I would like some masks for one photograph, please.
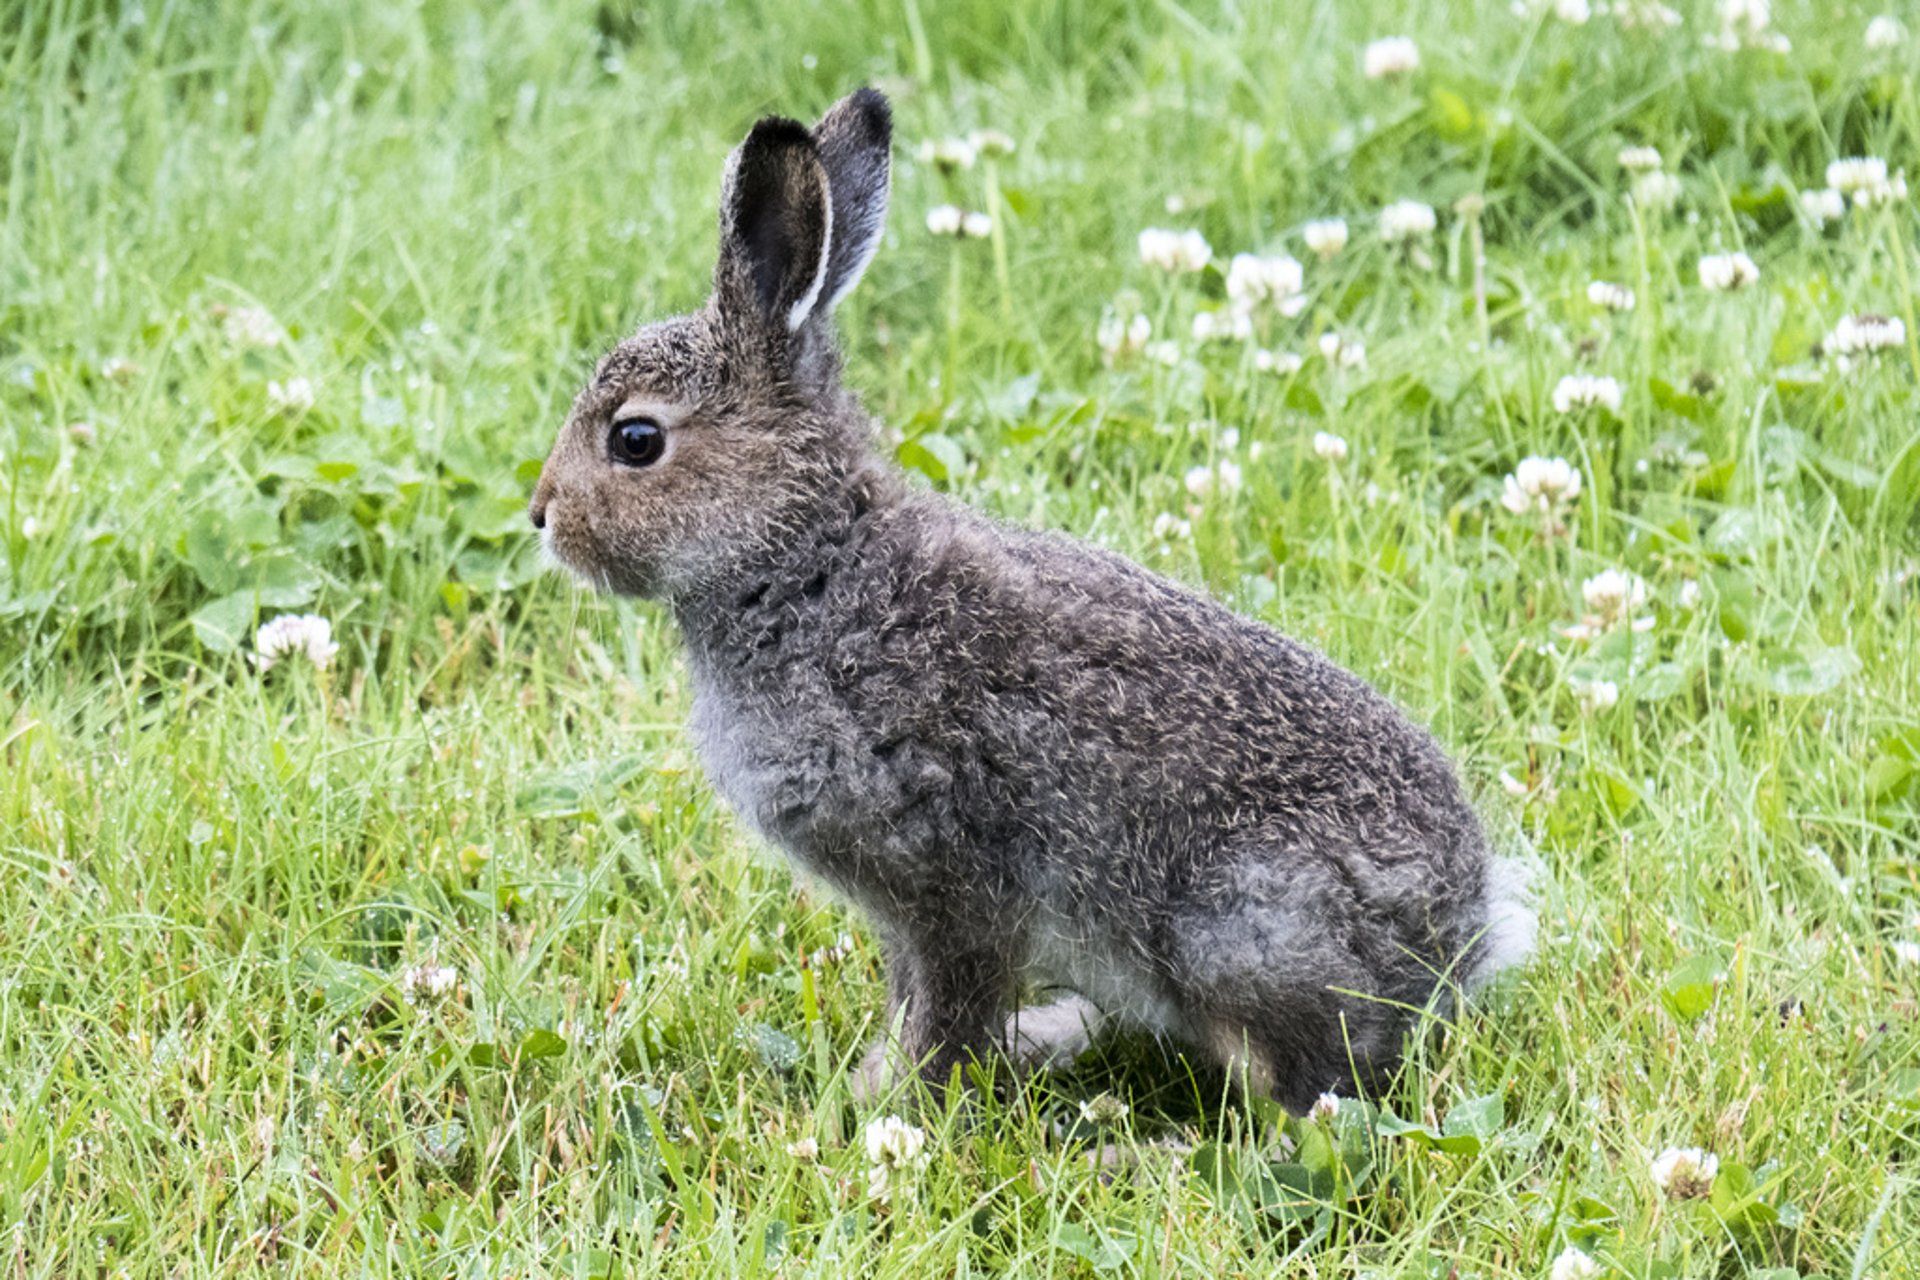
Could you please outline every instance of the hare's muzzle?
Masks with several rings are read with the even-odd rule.
[[[546,527],[546,516],[550,493],[550,488],[544,469],[530,501],[528,511],[530,521],[535,530],[544,531]]]

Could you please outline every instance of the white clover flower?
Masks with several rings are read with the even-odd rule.
[[[1291,256],[1260,256],[1242,253],[1234,256],[1230,264],[1226,282],[1227,295],[1237,309],[1247,310],[1263,304],[1275,305],[1284,317],[1297,315],[1306,303],[1302,292],[1304,276],[1301,264]]]
[[[1862,190],[1885,186],[1889,179],[1888,165],[1884,159],[1868,156],[1838,158],[1826,167],[1825,174],[1827,185],[1845,195],[1851,196]]]
[[[1143,264],[1171,273],[1191,273],[1203,270],[1212,259],[1212,249],[1198,230],[1177,231],[1150,227],[1139,234],[1138,245]]]
[[[1252,336],[1253,328],[1252,317],[1244,311],[1231,308],[1213,311],[1203,311],[1195,313],[1192,323],[1192,336],[1198,342],[1229,341],[1244,341]]]
[[[1348,442],[1338,435],[1322,431],[1315,433],[1312,442],[1313,451],[1318,458],[1330,463],[1336,463],[1345,459],[1349,452]]]
[[[1897,961],[1906,965],[1920,965],[1920,944],[1909,940],[1896,940],[1890,944],[1892,953]]]
[[[1825,173],[1827,186],[1852,199],[1854,207],[1863,209],[1904,202],[1909,194],[1904,172],[1890,173],[1885,159],[1869,156],[1853,156],[1835,160],[1827,166]]]
[[[1702,590],[1699,580],[1689,578],[1682,581],[1678,589],[1677,602],[1682,611],[1693,612],[1699,607]]]
[[[929,233],[964,239],[984,239],[992,234],[992,219],[984,213],[965,211],[954,205],[942,204],[928,211],[926,222]]]
[[[1635,174],[1659,171],[1663,165],[1663,159],[1659,150],[1651,146],[1628,146],[1620,150],[1617,155],[1617,162],[1623,170]]]
[[[330,623],[326,618],[313,614],[277,616],[259,628],[255,640],[255,661],[260,671],[269,670],[283,658],[295,654],[303,656],[317,669],[326,669],[340,648],[332,640]]]
[[[1522,799],[1531,794],[1531,788],[1528,783],[1516,776],[1509,770],[1502,770],[1498,776],[1498,781],[1502,789],[1510,796],[1517,799]]]
[[[1539,514],[1551,518],[1572,506],[1581,492],[1582,481],[1581,472],[1564,458],[1528,456],[1503,481],[1502,505],[1515,515]]]
[[[892,1114],[870,1122],[864,1130],[864,1142],[870,1165],[869,1184],[873,1199],[888,1201],[897,1185],[910,1180],[911,1176],[929,1162],[925,1131]]]
[[[1363,72],[1367,78],[1377,80],[1408,74],[1418,69],[1421,61],[1418,47],[1410,37],[1394,36],[1374,40],[1366,46],[1363,55]]]
[[[1609,680],[1576,679],[1569,680],[1569,685],[1584,715],[1593,716],[1617,706],[1620,695],[1617,683]]]
[[[1647,597],[1647,584],[1635,574],[1617,569],[1609,569],[1584,581],[1582,585],[1582,598],[1587,607],[1609,625],[1616,625],[1645,604]]]
[[[283,336],[279,325],[265,309],[250,307],[223,309],[219,313],[223,335],[231,345],[244,349],[264,349],[279,346]]]
[[[116,356],[105,360],[100,367],[101,375],[115,384],[126,385],[139,376],[143,370],[139,364],[127,358]]]
[[[1817,227],[1844,219],[1848,204],[1844,194],[1833,188],[1801,191],[1798,198],[1799,206],[1804,216]]]
[[[1893,15],[1880,15],[1873,18],[1866,27],[1864,37],[1865,47],[1872,52],[1897,48],[1904,44],[1907,38],[1906,28]]]
[[[1671,1199],[1703,1198],[1709,1194],[1718,1168],[1717,1156],[1697,1148],[1666,1148],[1651,1162],[1650,1173],[1655,1185]]]
[[[916,150],[916,158],[923,164],[930,164],[944,172],[953,172],[972,168],[976,159],[975,148],[966,138],[949,137],[943,139],[923,141]]]
[[[1431,206],[1414,200],[1400,200],[1386,206],[1381,212],[1379,220],[1379,234],[1385,243],[1397,245],[1410,243],[1430,235],[1437,226],[1436,214]]]
[[[1654,213],[1668,212],[1676,207],[1683,192],[1682,184],[1677,176],[1661,171],[1637,173],[1630,182],[1630,196],[1635,205]]]
[[[1173,367],[1180,363],[1182,356],[1179,344],[1171,339],[1158,342],[1149,343],[1144,350],[1144,357],[1151,362],[1168,367]]]
[[[787,1144],[785,1150],[789,1157],[803,1163],[811,1163],[817,1160],[819,1155],[819,1145],[817,1139],[809,1136]]]
[[[1152,325],[1151,318],[1142,312],[1123,319],[1119,312],[1109,308],[1103,315],[1097,330],[1096,337],[1099,348],[1109,359],[1137,354],[1143,351],[1151,337]]]
[[[1556,1257],[1550,1268],[1549,1280],[1595,1280],[1601,1273],[1599,1265],[1592,1257],[1576,1247],[1569,1247]]]
[[[294,417],[302,416],[313,408],[316,398],[312,382],[303,375],[289,378],[285,384],[271,380],[267,387],[267,400],[269,411],[277,416]]]
[[[398,974],[398,984],[404,999],[411,1004],[423,999],[439,1002],[453,992],[457,984],[459,973],[453,968],[429,961],[422,964],[407,967]]]
[[[1364,366],[1366,359],[1365,345],[1357,339],[1346,339],[1336,332],[1330,331],[1319,336],[1318,345],[1321,355],[1337,368],[1354,369]]]
[[[1304,360],[1300,355],[1289,352],[1277,352],[1260,347],[1253,352],[1252,362],[1256,371],[1283,376],[1291,376],[1298,373],[1304,365]]]
[[[1164,542],[1176,539],[1185,539],[1191,536],[1191,521],[1174,516],[1170,513],[1163,512],[1156,516],[1152,526],[1152,533],[1155,538]]]
[[[963,234],[965,212],[957,206],[950,204],[941,204],[930,209],[926,216],[926,228],[932,235],[958,236]]]
[[[1592,8],[1588,0],[1514,0],[1513,11],[1517,17],[1530,18],[1541,11],[1549,11],[1559,20],[1575,26],[1585,25],[1592,18]]]
[[[1323,261],[1331,260],[1348,244],[1349,232],[1346,220],[1338,217],[1308,221],[1301,230],[1307,248]]]
[[[1613,13],[1616,21],[1621,28],[1629,30],[1640,29],[1656,31],[1669,31],[1683,24],[1684,19],[1678,11],[1657,0],[1614,0]]]
[[[1770,0],[1719,0],[1718,13],[1720,28],[1717,36],[1708,36],[1707,44],[1729,51],[1745,48],[1761,49],[1782,54],[1791,52],[1791,41],[1783,34],[1772,30]]]
[[[1905,204],[1910,193],[1903,169],[1884,181],[1855,190],[1853,200],[1856,209],[1865,209],[1888,205]]]
[[[1903,321],[1898,318],[1871,314],[1842,317],[1821,345],[1822,354],[1838,357],[1852,357],[1873,354],[1905,345],[1906,331]]]
[[[982,158],[996,158],[1011,155],[1016,149],[1015,140],[1007,133],[994,129],[973,130],[967,135],[966,142],[976,155]]]
[[[1556,385],[1552,394],[1552,404],[1555,411],[1562,414],[1569,414],[1582,409],[1598,407],[1618,415],[1622,402],[1622,390],[1618,381],[1611,376],[1575,374],[1562,377]]]
[[[1330,1121],[1339,1114],[1341,1099],[1335,1094],[1323,1091],[1316,1099],[1309,1109],[1309,1119],[1318,1122]]]
[[[1622,284],[1601,280],[1594,280],[1587,286],[1587,297],[1592,304],[1603,309],[1616,312],[1632,311],[1637,300],[1634,291]]]
[[[1732,292],[1748,287],[1758,281],[1760,274],[1758,267],[1745,252],[1701,256],[1698,265],[1698,275],[1701,286],[1713,291]]]
[[[1130,1111],[1128,1103],[1108,1092],[1103,1092],[1090,1099],[1083,1100],[1078,1103],[1080,1117],[1084,1122],[1100,1127],[1112,1127],[1124,1122]]]
[[[1187,492],[1197,500],[1204,501],[1218,493],[1224,496],[1232,496],[1240,491],[1243,481],[1242,470],[1238,465],[1228,459],[1219,459],[1212,466],[1202,465],[1191,468],[1185,474],[1183,482]]]
[[[1583,581],[1582,596],[1587,612],[1580,622],[1562,629],[1560,633],[1569,639],[1590,640],[1624,625],[1634,632],[1651,630],[1655,621],[1652,615],[1634,617],[1635,612],[1645,605],[1649,595],[1646,583],[1635,574],[1616,569],[1609,569]]]

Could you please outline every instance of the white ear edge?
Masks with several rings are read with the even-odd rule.
[[[840,302],[861,280],[867,267],[878,251],[885,232],[885,218],[877,219],[855,258],[851,263],[840,286],[824,303],[825,309],[830,312],[836,308]]]
[[[797,331],[805,322],[813,311],[823,289],[830,261],[834,228],[834,221],[830,195],[823,202],[823,232],[818,262],[812,282],[807,290],[789,309],[786,319],[786,327],[789,333]]]

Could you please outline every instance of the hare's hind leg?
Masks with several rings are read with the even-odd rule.
[[[1397,1062],[1406,1017],[1393,1003],[1374,997],[1382,982],[1368,959],[1364,931],[1379,926],[1361,910],[1341,878],[1308,860],[1265,857],[1243,861],[1207,896],[1208,911],[1189,914],[1182,922],[1175,965],[1187,1038],[1208,1052],[1228,1070],[1236,1086],[1273,1097],[1295,1113],[1303,1113],[1323,1091],[1347,1093],[1373,1084]]]

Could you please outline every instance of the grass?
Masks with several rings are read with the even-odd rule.
[[[122,6],[50,1],[16,11],[0,48],[0,486],[0,1265],[15,1275],[543,1274],[1541,1276],[1572,1245],[1618,1276],[1897,1276],[1920,1268],[1913,1164],[1920,1104],[1920,748],[1914,211],[1905,201],[1814,230],[1795,201],[1839,155],[1915,160],[1917,45],[1869,52],[1862,7],[1781,3],[1792,55],[1706,49],[1707,7],[1672,34],[1514,17],[1504,4],[879,3]],[[927,1163],[878,1204],[844,1075],[882,1007],[878,955],[857,919],[796,887],[715,802],[689,753],[675,637],[658,609],[585,596],[538,564],[521,511],[536,466],[594,355],[625,329],[704,296],[722,157],[760,112],[811,114],[862,81],[894,92],[902,136],[888,244],[843,314],[852,379],[925,477],[1008,519],[1094,536],[1312,642],[1385,688],[1448,743],[1501,840],[1540,861],[1543,931],[1534,963],[1422,1041],[1394,1091],[1323,1126],[1223,1101],[1221,1083],[1151,1045],[1117,1043],[1079,1069],[955,1111],[889,1106],[928,1130]],[[1133,238],[1148,225],[1200,228],[1218,251],[1285,250],[1307,259],[1307,311],[1262,319],[1259,344],[1308,357],[1294,375],[1257,370],[1249,344],[1186,341],[1222,276],[1160,277],[1139,263]],[[1562,536],[1501,508],[1502,478],[1530,453],[1569,458],[1586,481]],[[257,614],[325,614],[343,646],[331,669],[255,670],[244,655]],[[1585,580],[1613,567],[1643,578],[1652,630],[1569,641]],[[1848,312],[1903,316],[1905,344],[1843,373],[1811,349]],[[916,142],[982,126],[1014,134],[1015,155],[947,179],[912,158]],[[1372,213],[1405,196],[1441,211],[1427,269],[1378,243]],[[1664,1199],[1648,1162],[1669,1146],[1704,1147],[1722,1162],[1715,1199]],[[1683,188],[1671,215],[1634,207],[1615,152],[1653,144]],[[1093,332],[1104,311],[1146,310],[1176,357],[1102,359]],[[1363,42],[1410,34],[1425,65],[1399,84],[1359,76]],[[1576,370],[1618,379],[1620,411],[1554,412],[1553,387]],[[947,200],[997,215],[990,244],[929,237],[925,210]],[[1698,286],[1698,256],[1735,248],[1758,261],[1759,284],[1724,296]],[[1324,265],[1300,246],[1303,221],[1346,215],[1354,242]],[[1609,316],[1585,300],[1596,276],[1634,288],[1637,308]],[[1244,478],[1195,501],[1186,473],[1225,458]],[[1366,343],[1366,365],[1343,370],[1316,352],[1324,332]],[[1475,292],[1469,194],[1484,197],[1485,293]],[[1106,1093],[1130,1106],[1096,1136],[1080,1107]],[[446,996],[405,989],[421,964],[457,971]],[[268,391],[304,376],[315,402],[289,413]],[[1315,455],[1316,431],[1349,442],[1337,465]]]

